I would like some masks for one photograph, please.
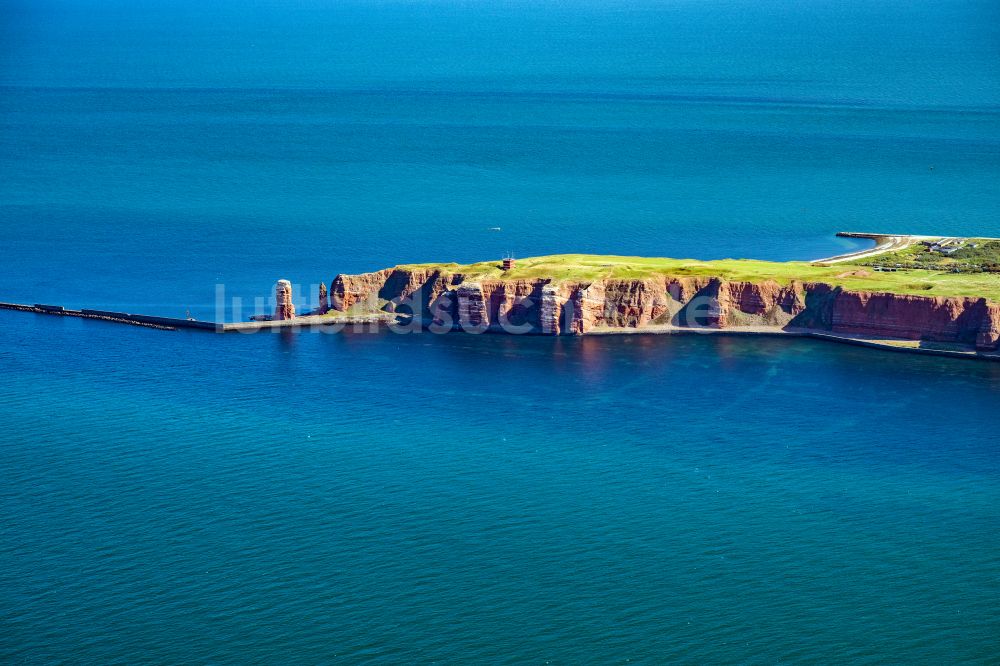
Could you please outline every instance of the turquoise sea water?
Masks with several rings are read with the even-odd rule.
[[[367,662],[995,663],[1000,647],[1000,433],[1000,369],[991,365],[893,355],[811,342],[697,337],[566,339],[379,333],[202,336],[0,312],[0,658],[10,663]],[[806,260],[853,246],[832,236],[843,228],[1000,236],[1000,14],[993,2],[676,2],[252,4],[79,2],[0,3],[0,300],[104,306],[171,315],[215,316],[215,285],[246,299],[266,295],[278,277],[303,285],[400,262],[568,252]]]

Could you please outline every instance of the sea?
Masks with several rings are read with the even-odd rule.
[[[346,330],[217,335],[0,311],[0,662],[14,664],[472,663],[593,664],[998,664],[1000,636],[1000,364],[900,355],[815,341],[700,336],[541,337]],[[276,279],[292,280],[300,309],[334,276],[414,262],[467,262],[558,253],[807,260],[864,247],[836,231],[1000,236],[1000,6],[993,0],[340,0],[336,1],[0,0],[0,301],[100,308],[177,317],[243,319],[255,302],[269,308]]]

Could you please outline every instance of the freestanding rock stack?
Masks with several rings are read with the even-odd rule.
[[[292,298],[292,284],[287,280],[278,280],[276,287],[276,308],[274,316],[274,320],[285,320],[295,318],[295,309]]]
[[[318,294],[319,302],[317,310],[317,314],[325,314],[329,311],[328,298],[328,293],[326,285],[322,282],[319,283]]]

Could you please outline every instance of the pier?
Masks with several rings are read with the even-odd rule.
[[[250,332],[268,329],[376,324],[393,322],[399,319],[400,315],[389,313],[335,316],[310,315],[284,320],[237,322],[227,323],[206,321],[188,318],[176,318],[111,311],[92,309],[69,309],[62,306],[42,304],[23,304],[0,302],[0,309],[55,316],[62,316],[103,321],[113,323],[137,326],[161,330],[189,329],[221,333],[230,332]]]
[[[216,331],[220,330],[217,323],[189,319],[175,318],[91,309],[82,309],[76,310],[54,305],[38,304],[32,305],[0,302],[0,309],[12,310],[40,314],[91,319],[163,330],[175,330],[179,328],[185,328]]]

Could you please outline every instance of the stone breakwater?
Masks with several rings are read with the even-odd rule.
[[[217,326],[213,323],[154,316],[88,309],[77,310],[69,309],[58,306],[37,304],[31,305],[0,302],[0,310],[11,310],[39,314],[88,319],[148,328],[173,331],[179,328],[196,328],[217,330]]]
[[[793,281],[785,286],[771,280],[749,282],[707,277],[669,277],[554,282],[548,279],[466,280],[463,275],[423,269],[389,269],[357,275],[337,275],[329,288],[329,307],[335,311],[368,312],[384,311],[415,315],[425,326],[451,330],[567,335],[673,326],[678,329],[760,327],[779,330],[809,329],[836,333],[973,345],[981,351],[995,351],[1000,341],[1000,305],[983,298],[949,298],[847,290],[825,284]]]

